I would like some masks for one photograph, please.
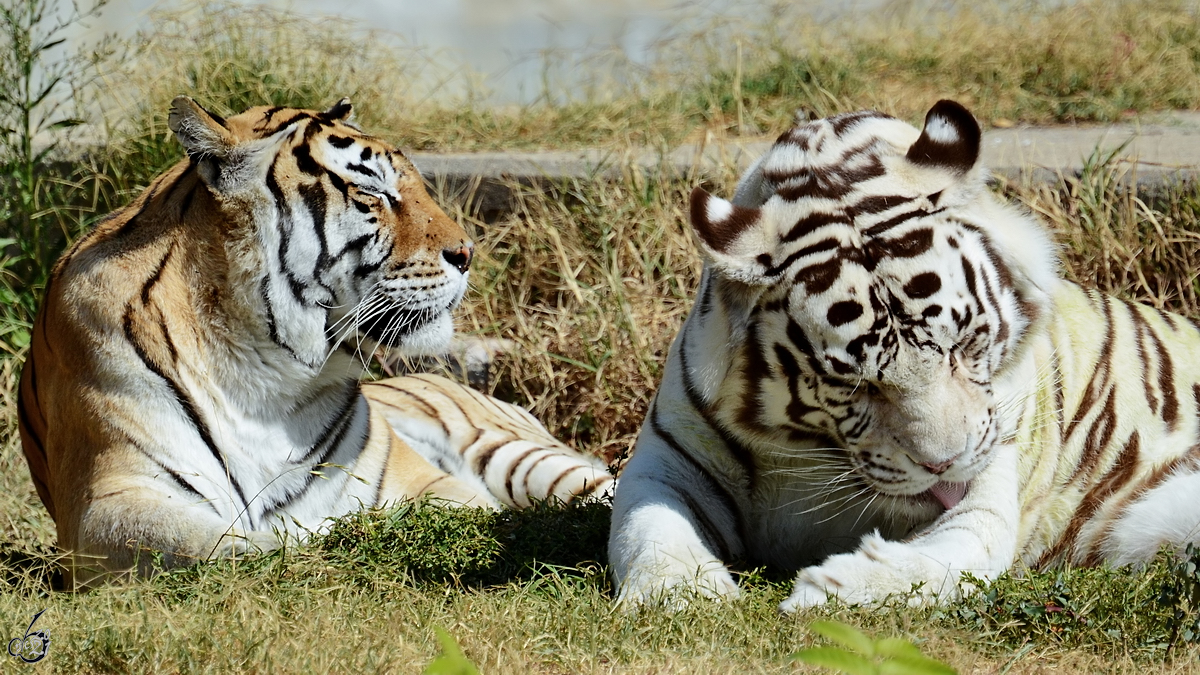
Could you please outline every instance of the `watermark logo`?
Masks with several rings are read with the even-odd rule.
[[[46,610],[44,609],[34,615],[24,636],[10,640],[7,649],[9,655],[28,664],[36,663],[41,660],[48,654],[50,643],[49,630],[34,630],[34,624]]]

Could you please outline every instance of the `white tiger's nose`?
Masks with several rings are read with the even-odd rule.
[[[941,475],[951,467],[962,455],[960,454],[944,461],[935,463],[931,462],[921,462],[914,459],[913,461],[934,475]]]

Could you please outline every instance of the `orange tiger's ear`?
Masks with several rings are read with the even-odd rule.
[[[350,99],[347,97],[343,97],[333,106],[320,115],[328,121],[349,121],[353,115],[353,111]]]
[[[206,110],[188,96],[178,96],[173,100],[168,119],[168,126],[184,147],[189,157],[195,160],[210,158],[223,159],[237,142],[225,125],[225,119]]]

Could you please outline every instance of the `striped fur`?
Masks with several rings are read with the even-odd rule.
[[[180,96],[169,121],[189,157],[155,180],[131,205],[110,215],[63,256],[53,271],[20,384],[20,433],[37,491],[56,522],[60,547],[74,554],[74,581],[84,584],[107,572],[151,571],[149,551],[162,551],[165,566],[276,547],[278,531],[301,537],[332,518],[358,508],[428,495],[480,507],[521,506],[552,497],[565,500],[607,490],[612,480],[601,463],[560,445],[529,413],[441,378],[419,375],[359,386],[365,355],[381,342],[412,354],[445,349],[453,333],[451,313],[466,289],[472,245],[465,232],[431,201],[416,170],[401,152],[353,126],[347,100],[325,112],[259,107],[223,120]]]
[[[726,598],[739,593],[726,565],[735,561],[799,570],[786,612],[828,601],[871,602],[916,589],[912,603],[957,598],[961,571],[989,580],[1018,562],[1027,565],[1125,563],[1147,560],[1162,546],[1200,541],[1200,379],[1200,331],[1182,317],[1096,294],[1060,278],[1055,251],[1044,228],[1029,215],[1000,203],[985,187],[978,124],[963,107],[945,100],[929,111],[923,131],[875,112],[840,115],[791,129],[742,177],[732,203],[696,190],[690,216],[707,261],[696,304],[672,347],[665,376],[615,496],[610,554],[622,601],[637,604],[679,587]]]

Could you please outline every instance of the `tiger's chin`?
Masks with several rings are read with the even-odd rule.
[[[408,356],[436,356],[445,354],[450,347],[455,333],[454,324],[451,313],[447,310],[434,317],[413,330],[402,335],[395,341],[386,345]]]

